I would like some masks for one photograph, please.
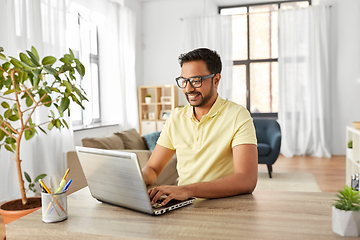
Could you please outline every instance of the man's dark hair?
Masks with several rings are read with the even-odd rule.
[[[221,59],[218,53],[215,51],[205,48],[199,48],[184,54],[179,55],[179,63],[182,68],[183,64],[191,61],[197,61],[201,60],[205,62],[208,70],[212,73],[216,74],[217,73],[221,73],[222,68],[222,64]]]

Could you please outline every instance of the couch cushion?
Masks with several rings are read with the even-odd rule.
[[[123,141],[122,138],[116,135],[113,135],[109,137],[97,138],[86,138],[82,139],[83,146],[86,147],[96,148],[103,149],[125,149],[125,146]]]
[[[269,154],[271,150],[270,145],[262,143],[257,143],[258,155],[261,156],[265,156]]]
[[[161,131],[157,132],[155,132],[148,134],[147,134],[143,136],[145,140],[149,150],[152,151],[153,151],[156,145],[158,139],[160,135]]]
[[[138,132],[134,129],[130,129],[130,130],[115,133],[115,135],[119,136],[123,140],[125,148],[126,149],[146,150],[148,150],[145,141]]]

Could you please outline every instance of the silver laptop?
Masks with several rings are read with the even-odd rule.
[[[195,199],[191,198],[184,201],[172,200],[165,206],[161,206],[160,201],[152,206],[136,154],[129,152],[125,152],[114,150],[107,150],[92,148],[80,147],[76,146],[76,151],[90,190],[92,196],[102,202],[108,203],[153,215],[159,215],[179,208],[191,204]]]

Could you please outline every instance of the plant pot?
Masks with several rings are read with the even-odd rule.
[[[151,97],[145,97],[145,102],[146,104],[150,104],[151,102]]]
[[[353,157],[353,149],[351,148],[347,148],[346,155],[346,157],[352,160],[354,160]]]
[[[342,236],[357,237],[359,236],[360,228],[360,211],[346,211],[335,208],[335,206],[332,206],[332,231]]]
[[[32,198],[28,198],[28,201],[32,203],[27,206],[27,207],[31,207],[29,209],[19,210],[5,210],[2,208],[6,208],[9,204],[13,204],[19,206],[23,205],[22,204],[22,199],[18,199],[6,202],[0,205],[0,214],[3,216],[4,224],[7,224],[28,214],[36,210],[41,208],[41,197],[30,197]]]

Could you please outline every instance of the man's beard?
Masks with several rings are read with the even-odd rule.
[[[213,81],[211,81],[211,87],[207,96],[203,97],[203,95],[199,92],[194,91],[189,93],[185,93],[186,98],[187,100],[190,104],[191,106],[196,107],[201,107],[206,105],[210,100],[213,96],[214,95],[213,88],[214,88],[213,85]],[[201,99],[199,104],[195,105],[191,104],[191,102],[189,101],[188,94],[194,94],[192,93],[196,93],[200,94]]]

